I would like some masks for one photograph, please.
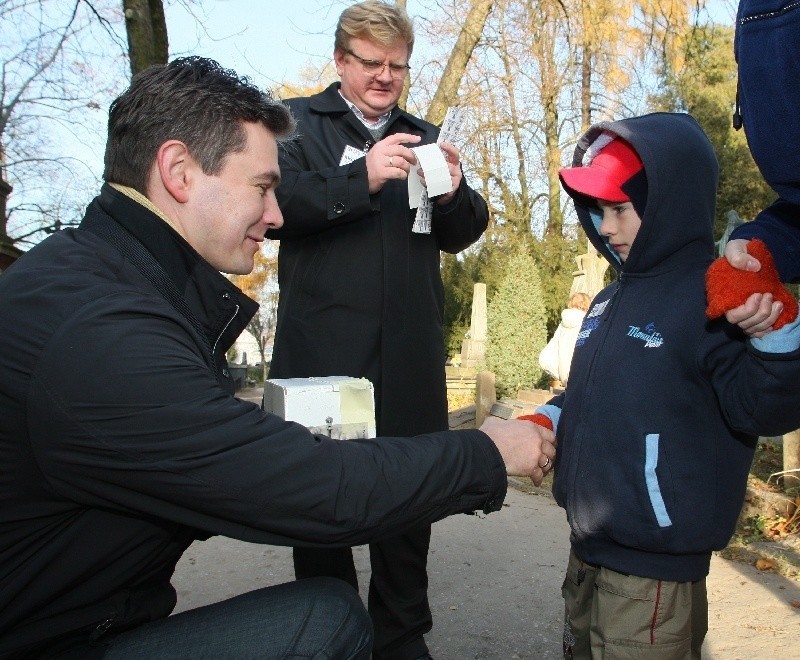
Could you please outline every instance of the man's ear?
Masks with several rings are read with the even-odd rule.
[[[164,189],[179,203],[187,203],[192,181],[193,169],[196,165],[185,144],[177,140],[170,140],[163,143],[157,151],[156,162],[157,171]]]
[[[341,76],[343,71],[344,61],[344,57],[346,53],[342,49],[336,48],[334,50],[334,61],[337,75]]]

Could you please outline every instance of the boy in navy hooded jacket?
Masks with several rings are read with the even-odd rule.
[[[800,389],[781,386],[800,373],[800,330],[797,319],[763,338],[749,340],[723,319],[707,320],[704,275],[714,258],[713,224],[718,167],[712,147],[696,120],[686,114],[660,113],[593,125],[578,142],[571,167],[560,170],[562,184],[573,199],[580,222],[593,244],[617,271],[617,280],[600,292],[590,306],[577,340],[568,389],[539,409],[534,421],[555,427],[558,442],[553,491],[571,526],[571,552],[562,593],[565,600],[564,657],[698,658],[707,627],[706,579],[712,551],[728,544],[739,515],[757,437],[782,433],[800,425]]]

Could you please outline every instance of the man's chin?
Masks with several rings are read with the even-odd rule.
[[[368,98],[371,106],[371,110],[376,114],[381,115],[387,113],[396,106],[399,99],[394,94],[377,92],[372,92]]]
[[[234,264],[226,264],[224,268],[219,268],[220,272],[230,275],[247,275],[251,273],[254,267],[254,258],[250,256],[249,262],[244,260],[244,259],[238,263]]]

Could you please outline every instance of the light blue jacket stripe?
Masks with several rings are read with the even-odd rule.
[[[661,527],[668,527],[672,525],[671,520],[667,512],[656,474],[656,469],[658,461],[658,456],[659,434],[646,434],[646,449],[644,473],[646,485],[651,503],[659,525]]]

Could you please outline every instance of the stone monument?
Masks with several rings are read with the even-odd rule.
[[[570,290],[570,295],[579,292],[586,293],[591,299],[604,287],[604,275],[609,265],[605,258],[599,254],[590,241],[588,241],[588,246],[587,253],[578,255],[575,258],[578,268],[573,274],[573,281]]]
[[[486,285],[482,283],[475,283],[473,291],[470,328],[462,344],[461,357],[461,367],[477,367],[484,362],[487,333],[487,312]]]

